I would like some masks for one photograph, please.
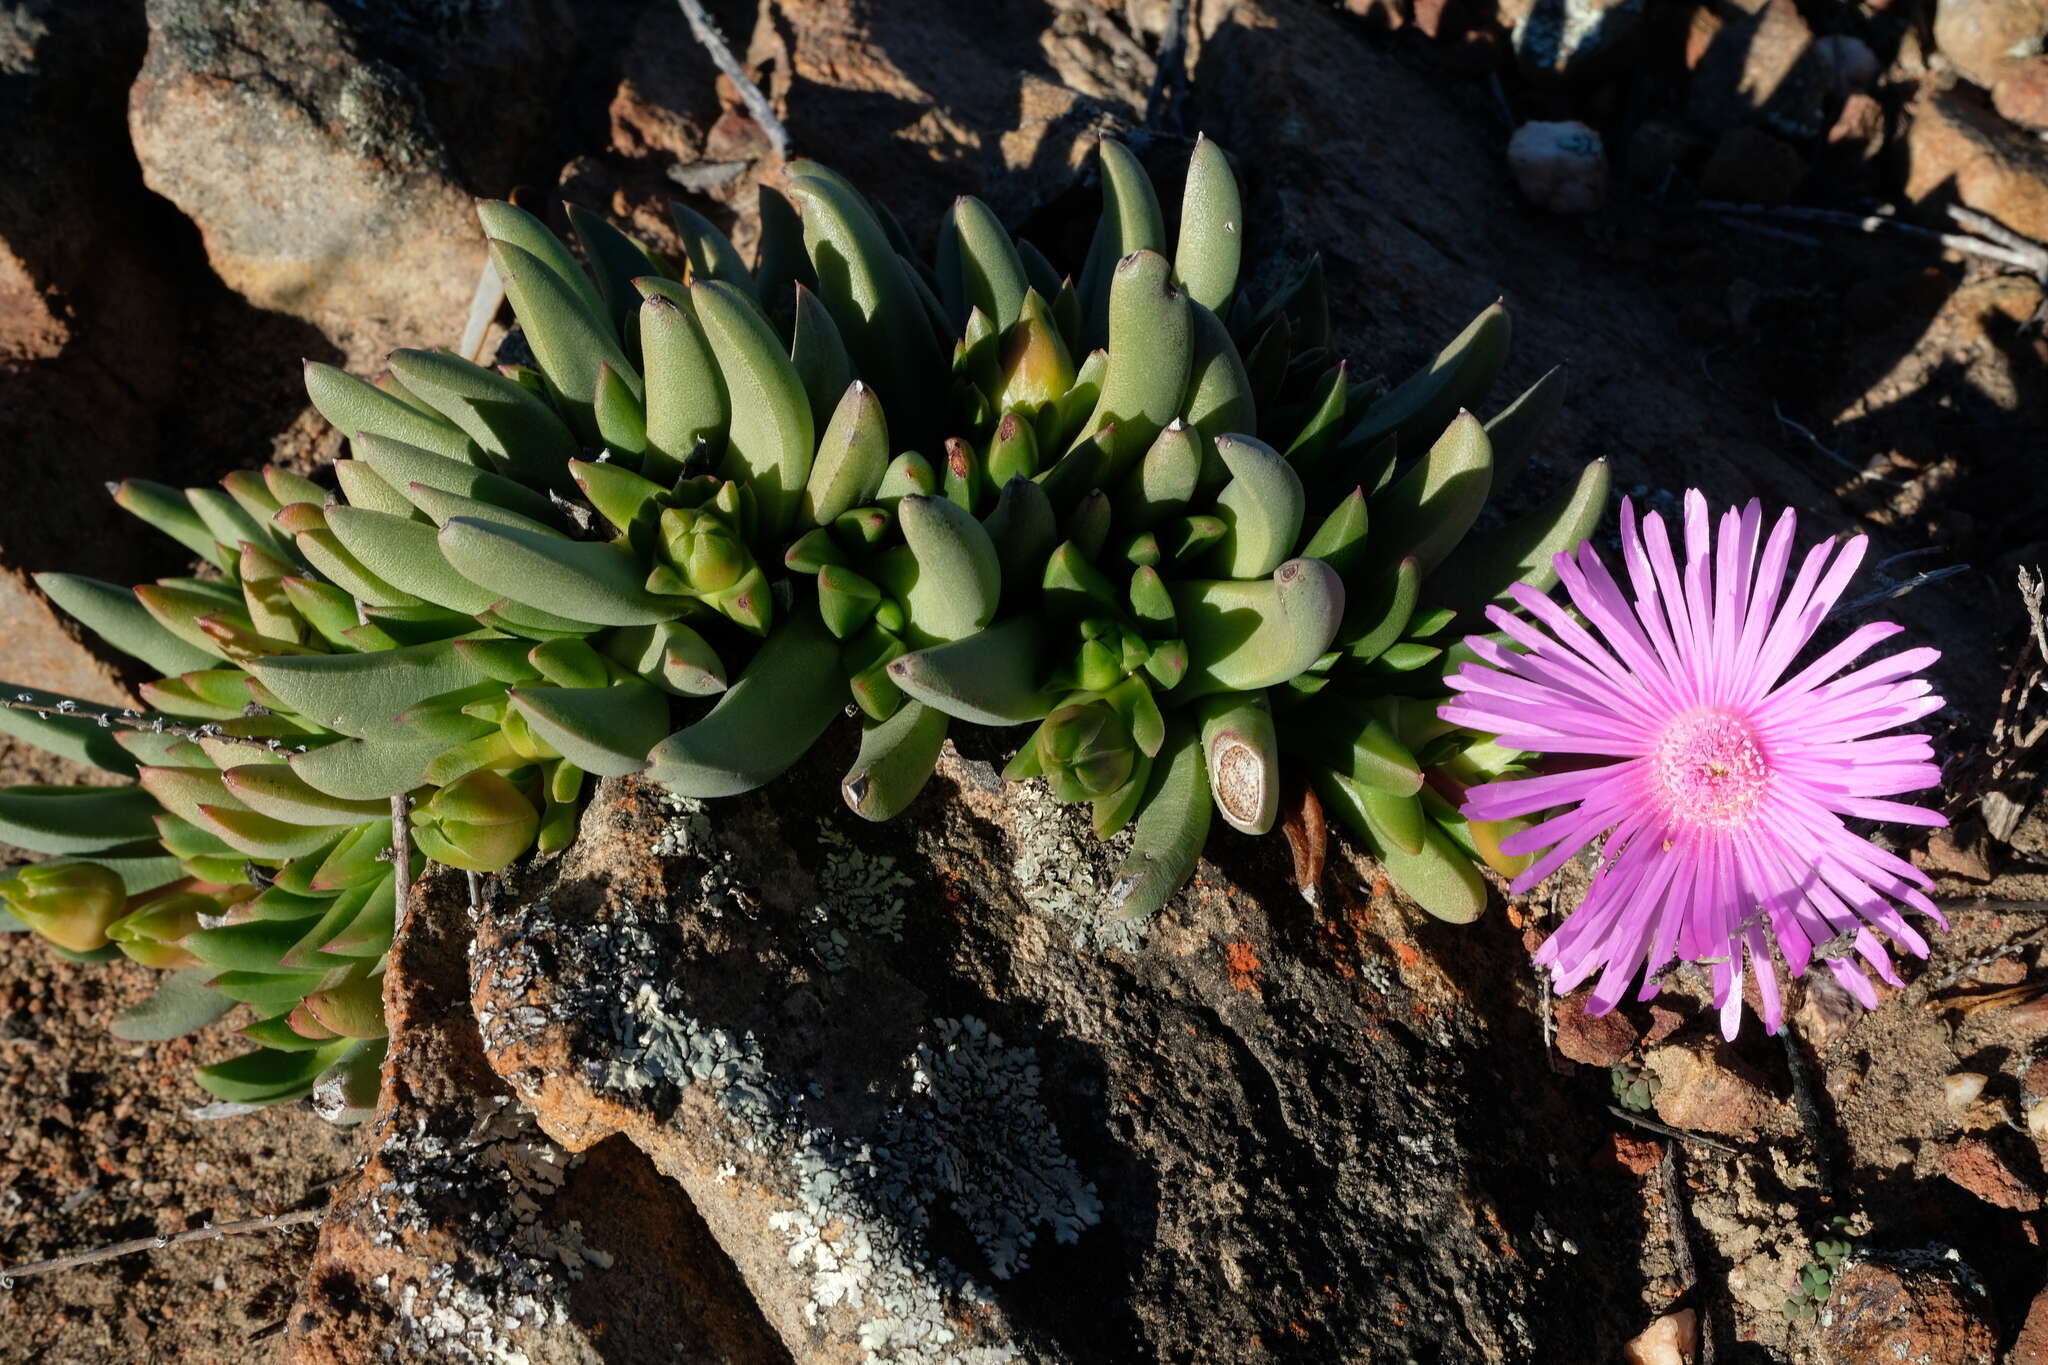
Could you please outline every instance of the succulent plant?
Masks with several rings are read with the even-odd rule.
[[[684,258],[671,264],[586,211],[568,211],[578,250],[520,208],[487,202],[480,218],[534,364],[477,365],[446,351],[399,350],[379,384],[308,364],[308,394],[349,443],[329,486],[277,467],[185,491],[131,479],[115,500],[206,562],[200,573],[127,589],[58,573],[37,580],[60,608],[159,676],[139,689],[148,710],[113,714],[28,689],[0,712],[0,730],[132,779],[133,785],[0,791],[0,839],[60,859],[0,882],[18,922],[73,956],[126,956],[174,975],[119,1027],[163,1037],[247,1003],[254,1051],[200,1070],[201,1084],[229,1102],[270,1104],[326,1083],[354,1113],[383,1043],[378,994],[398,897],[393,851],[481,873],[570,843],[590,777],[639,774],[695,798],[742,793],[787,771],[849,706],[863,729],[843,797],[871,820],[901,812],[925,785],[954,724],[1019,728],[1008,774],[1091,806],[1097,833],[1134,832],[1109,910],[1146,915],[1189,877],[1217,812],[1242,832],[1270,831],[1290,767],[1432,914],[1466,920],[1484,904],[1480,861],[1511,872],[1496,829],[1457,816],[1463,787],[1512,769],[1519,756],[1436,719],[1449,636],[1519,581],[1550,587],[1550,555],[1587,534],[1607,493],[1604,464],[1517,522],[1467,536],[1560,400],[1555,371],[1483,425],[1472,414],[1502,366],[1510,325],[1498,303],[1403,384],[1354,379],[1333,351],[1322,267],[1312,258],[1256,307],[1238,285],[1244,217],[1226,155],[1197,141],[1172,245],[1153,186],[1130,150],[1102,143],[1103,216],[1076,281],[968,198],[946,215],[932,265],[911,257],[892,219],[831,170],[800,160],[764,199],[761,247],[750,267],[712,223],[676,205]]]

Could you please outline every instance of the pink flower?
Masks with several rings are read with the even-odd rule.
[[[1555,561],[1578,618],[1533,589],[1518,585],[1513,598],[1538,625],[1496,606],[1487,616],[1521,651],[1478,636],[1467,641],[1480,658],[1448,679],[1458,694],[1440,715],[1534,754],[1589,756],[1593,764],[1547,775],[1496,781],[1469,792],[1463,813],[1478,821],[1549,813],[1502,844],[1506,854],[1542,853],[1512,885],[1525,893],[1593,841],[1604,838],[1603,859],[1584,900],[1536,954],[1562,992],[1600,972],[1588,1009],[1602,1014],[1617,1004],[1639,971],[1647,1001],[1674,959],[1709,963],[1724,1035],[1734,1038],[1740,1019],[1745,955],[1756,976],[1767,1031],[1776,1032],[1784,1018],[1766,924],[1795,976],[1819,953],[1847,990],[1868,1009],[1876,992],[1847,947],[1892,985],[1901,984],[1879,936],[1923,958],[1928,943],[1902,916],[1901,905],[1942,922],[1919,870],[1845,827],[1844,817],[1943,826],[1939,813],[1886,798],[1936,785],[1941,777],[1924,734],[1883,734],[1941,707],[1920,673],[1939,652],[1916,647],[1842,674],[1842,669],[1902,627],[1867,623],[1788,678],[1786,673],[1842,593],[1867,548],[1863,537],[1813,546],[1787,585],[1796,517],[1787,509],[1763,541],[1760,503],[1723,513],[1715,536],[1704,496],[1689,490],[1684,503],[1685,565],[1678,565],[1661,516],[1648,515],[1639,533],[1633,506],[1623,501],[1623,556],[1632,596],[1622,589],[1589,543]]]

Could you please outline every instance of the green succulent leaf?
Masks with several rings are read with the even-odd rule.
[[[477,585],[456,571],[442,553],[435,528],[429,524],[359,507],[337,506],[329,509],[327,521],[336,540],[352,557],[379,580],[410,596],[469,616],[488,609],[501,595]]]
[[[309,361],[305,368],[306,390],[317,411],[335,428],[351,439],[366,431],[464,463],[479,464],[483,456],[473,441],[455,424],[423,414],[418,409],[333,366]]]
[[[1189,675],[1175,695],[1195,697],[1218,691],[1252,691],[1281,684],[1309,668],[1330,647],[1344,612],[1345,591],[1341,579],[1326,565],[1314,559],[1292,559],[1277,567],[1270,578],[1248,582],[1231,580],[1190,580],[1171,584],[1178,617],[1189,648]]]
[[[105,851],[156,835],[151,818],[159,809],[155,798],[139,786],[95,787],[16,786],[0,790],[0,842],[52,856],[68,856]]]
[[[1047,714],[1054,699],[1046,692],[1042,680],[1044,635],[1037,618],[1021,615],[959,640],[902,655],[888,665],[888,676],[909,696],[958,719],[981,725],[1006,726],[1039,720]]]
[[[671,200],[669,204],[670,217],[684,246],[693,282],[718,281],[738,289],[750,299],[761,300],[756,280],[727,236],[716,225],[684,204]]]
[[[724,446],[731,419],[731,404],[725,380],[697,312],[692,294],[665,281],[641,280],[647,296],[640,310],[640,332],[646,380],[645,433],[647,452],[642,465],[647,474],[673,480],[701,445],[715,450]]]
[[[602,309],[593,315],[586,298],[530,252],[510,242],[494,239],[489,244],[490,257],[503,282],[555,402],[585,439],[596,438],[597,430],[592,404],[603,366],[609,365],[636,397],[644,393],[641,377],[625,356]],[[386,433],[444,454],[450,453],[396,431]]]
[[[235,1005],[234,1001],[209,989],[206,982],[215,973],[202,967],[168,973],[159,980],[153,994],[117,1015],[109,1029],[117,1038],[130,1042],[166,1041],[188,1035],[218,1019]]]
[[[899,417],[925,411],[927,381],[940,363],[924,318],[924,304],[874,211],[844,181],[808,161],[792,165],[789,194],[802,219],[805,244],[818,278],[818,296],[830,312],[859,376],[877,388],[889,413],[898,414],[903,436],[922,441],[935,433],[923,424],[904,423]]]
[[[1216,496],[1215,507],[1226,528],[1223,538],[1211,553],[1214,566],[1225,577],[1239,579],[1264,578],[1288,558],[1300,537],[1307,503],[1300,476],[1284,457],[1261,441],[1240,434],[1217,437],[1216,448],[1232,477]]]
[[[809,400],[801,379],[766,320],[742,291],[714,280],[692,286],[692,300],[731,400],[731,419],[721,476],[746,483],[756,499],[763,532],[779,537],[794,520],[811,467],[814,434]]]
[[[529,254],[554,276],[559,287],[568,291],[592,322],[604,322],[609,317],[600,290],[584,271],[564,242],[537,217],[505,201],[485,200],[477,203],[478,216],[487,239],[508,243]]]
[[[940,227],[937,272],[941,299],[954,330],[963,326],[970,309],[978,308],[1001,332],[1017,321],[1024,294],[1030,286],[1022,260],[1008,232],[985,203],[964,195],[953,203]]]
[[[510,378],[445,351],[399,350],[389,358],[394,373],[469,437],[499,472],[467,486],[452,472],[440,476],[386,468],[368,459],[400,491],[413,480],[469,496],[490,498],[542,519],[552,516],[544,499],[513,479],[542,488],[557,484],[564,464],[581,453],[577,439],[547,402]],[[359,437],[354,447],[359,458],[369,458]],[[470,460],[452,462],[470,468]]]
[[[1209,832],[1215,802],[1211,796],[1200,733],[1193,725],[1175,725],[1159,757],[1153,762],[1129,852],[1108,892],[1108,909],[1126,918],[1144,918],[1156,913],[1193,874]]]
[[[1253,432],[1257,430],[1257,403],[1252,378],[1228,331],[1215,314],[1198,303],[1189,305],[1192,352],[1188,385],[1179,407],[1185,421],[1199,432],[1206,446],[1227,432]],[[1203,488],[1215,488],[1224,482],[1228,475],[1220,460],[1205,452]]]
[[[840,786],[849,808],[871,821],[889,820],[906,808],[926,784],[935,768],[950,723],[947,714],[916,701],[906,701],[886,720],[864,726],[859,753]]]
[[[286,764],[257,763],[228,768],[221,775],[227,791],[249,809],[277,821],[310,826],[345,824],[389,813],[389,802],[372,799],[348,800],[334,797],[311,786]]]
[[[356,1045],[353,1040],[340,1039],[314,1049],[298,1052],[264,1048],[197,1069],[196,1076],[201,1087],[216,1098],[231,1103],[267,1105],[283,1103],[309,1093],[322,1072],[341,1059]]]
[[[1382,529],[1373,546],[1373,557],[1387,567],[1404,558],[1413,558],[1426,578],[1450,555],[1477,519],[1491,487],[1491,448],[1482,425],[1469,413],[1461,412],[1415,467],[1373,501],[1373,517]]]
[[[1476,919],[1486,906],[1485,881],[1473,864],[1434,823],[1424,822],[1412,853],[1381,831],[1380,818],[1372,813],[1375,794],[1330,769],[1314,769],[1313,783],[1325,806],[1361,839],[1394,883],[1429,914],[1452,923],[1465,923]]]
[[[648,592],[641,585],[646,575],[629,553],[611,544],[572,541],[560,536],[460,517],[449,520],[439,532],[439,546],[451,565],[466,578],[506,598],[569,622],[586,622],[589,626],[650,624],[674,618],[680,605],[677,598]]]
[[[1164,218],[1148,174],[1133,153],[1120,142],[1104,137],[1097,147],[1105,205],[1085,260],[1078,291],[1088,345],[1101,346],[1110,335],[1112,278],[1121,263],[1136,252],[1163,253],[1167,248]]]
[[[890,462],[888,430],[879,398],[872,389],[856,380],[847,386],[824,429],[797,512],[797,524],[823,528],[853,508],[870,503],[878,494]]]
[[[1491,603],[1511,603],[1510,589],[1518,582],[1547,593],[1559,580],[1554,556],[1572,552],[1598,525],[1609,495],[1609,467],[1603,459],[1586,464],[1575,483],[1544,504],[1504,528],[1460,545],[1428,578],[1429,599],[1460,614],[1477,613]]]
[[[1095,409],[1084,429],[1090,432],[1114,424],[1103,479],[1114,479],[1140,459],[1162,429],[1179,414],[1195,355],[1189,300],[1173,286],[1171,265],[1155,251],[1139,251],[1119,262],[1112,277],[1108,303],[1110,353]]]
[[[1257,835],[1270,832],[1276,820],[1280,790],[1279,747],[1273,716],[1263,692],[1214,696],[1198,704],[1199,735],[1207,787],[1226,822],[1242,832]]]
[[[992,620],[1001,596],[1001,565],[996,549],[986,529],[970,514],[940,497],[906,496],[898,506],[898,521],[916,568],[911,582],[897,593],[908,613],[908,639],[919,648],[961,638],[983,629]]]
[[[751,663],[708,715],[653,747],[647,777],[685,796],[713,797],[739,794],[768,782],[792,765],[826,728],[845,704],[846,680],[840,666],[839,645],[814,611],[799,611],[770,634]]]
[[[161,674],[171,675],[212,666],[219,657],[212,651],[195,645],[165,627],[146,609],[129,588],[78,575],[48,572],[32,575],[37,586],[61,608],[112,647],[135,658]]]
[[[1214,142],[1199,134],[1190,160],[1181,207],[1179,232],[1174,257],[1175,275],[1192,300],[1217,313],[1227,311],[1236,287],[1244,233],[1242,206],[1238,186],[1223,150]]]
[[[1511,325],[1505,308],[1498,301],[1481,312],[1439,355],[1405,382],[1373,403],[1343,440],[1346,447],[1367,450],[1387,435],[1395,435],[1403,449],[1434,439],[1459,412],[1477,404],[1491,386],[1505,360],[1511,340]]]
[[[622,628],[609,633],[604,646],[607,655],[642,680],[681,696],[704,697],[722,693],[728,687],[725,666],[712,646],[694,630],[680,622],[670,621],[652,625]]]
[[[636,680],[623,680],[605,687],[538,687],[514,689],[509,695],[514,708],[525,717],[534,732],[580,769],[603,776],[623,776],[644,770],[649,752],[668,732],[668,704],[659,690]]]

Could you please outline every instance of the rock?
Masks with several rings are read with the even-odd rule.
[[[1624,1365],[1692,1365],[1698,1345],[1697,1319],[1694,1310],[1687,1308],[1660,1318],[1623,1348]]]
[[[1985,89],[1991,89],[2009,64],[2039,54],[2048,31],[2048,0],[1939,0],[1932,23],[1935,46],[1965,78]]]
[[[2005,1359],[2005,1365],[2048,1365],[2048,1288],[2044,1288],[2033,1300],[2023,1324]]]
[[[426,114],[420,90],[402,70],[364,52],[334,13],[316,0],[216,5],[196,0],[150,0],[150,47],[131,94],[130,128],[145,180],[198,225],[210,263],[222,280],[256,306],[311,321],[347,353],[354,367],[369,368],[396,345],[439,345],[459,334],[485,256],[469,193],[459,184]]]
[[[1798,150],[1779,138],[1757,128],[1739,127],[1723,132],[1700,175],[1700,190],[1706,197],[1745,203],[1775,204],[1789,201],[1805,178],[1807,167]]]
[[[1627,67],[1640,53],[1646,33],[1647,0],[1536,0],[1513,28],[1512,43],[1519,66],[1529,78],[1577,82],[1593,79]]]
[[[1669,1045],[1651,1049],[1644,1062],[1660,1083],[1654,1102],[1658,1118],[1679,1128],[1748,1138],[1756,1135],[1774,1116],[1778,1102],[1755,1082],[1713,1056],[1683,1046]]]
[[[1636,184],[1651,188],[1660,186],[1697,152],[1701,145],[1700,140],[1686,128],[1676,123],[1651,119],[1639,123],[1631,134],[1627,150],[1627,174]]]
[[[2034,56],[2011,64],[2001,73],[1992,89],[1993,104],[1998,113],[2015,123],[2034,129],[2048,128],[2048,56]]]
[[[794,1357],[808,1361],[917,1358],[934,1331],[954,1334],[950,1349],[1148,1361],[1201,1356],[1217,1340],[1282,1342],[1302,1359],[1334,1359],[1366,1333],[1398,1355],[1454,1332],[1474,1334],[1482,1358],[1513,1357],[1492,1326],[1511,1301],[1560,1359],[1602,1355],[1585,1332],[1596,1315],[1550,1309],[1526,1263],[1560,1265],[1554,1243],[1513,1236],[1514,1257],[1485,1250],[1506,1233],[1475,1204],[1449,1128],[1458,1081],[1411,1071],[1466,1026],[1469,1008],[1403,985],[1436,974],[1382,955],[1355,978],[1304,963],[1230,871],[1210,869],[1152,925],[1103,924],[1094,908],[1116,857],[1086,836],[1085,817],[1029,785],[986,791],[957,757],[943,760],[926,818],[849,833],[831,781],[844,755],[822,755],[775,789],[706,808],[626,782],[603,787],[570,854],[495,897],[478,921],[471,996],[489,1060],[562,1147],[582,1150],[620,1133],[686,1190]],[[1257,991],[1232,986],[1228,948],[1248,943],[1260,962]],[[1358,1013],[1367,997],[1420,1029],[1412,1045]],[[1400,1107],[1401,1141],[1372,1139],[1372,1112]],[[1493,1080],[1486,1112],[1517,1114]],[[1331,1275],[1318,1267],[1371,1263],[1373,1275]],[[1492,1155],[1519,1149],[1511,1116]]]
[[[1973,822],[1967,833],[1954,829],[1932,830],[1924,849],[1914,849],[1913,860],[1916,865],[1940,875],[1952,876],[1971,881],[1982,882],[1991,880],[1990,842],[1981,826]]]
[[[1856,92],[1867,90],[1880,74],[1883,65],[1867,43],[1854,35],[1830,34],[1815,39],[1811,51],[1829,95],[1843,99]]]
[[[384,992],[394,1039],[375,1115],[365,1126],[362,1164],[336,1191],[323,1224],[314,1264],[287,1322],[283,1358],[292,1365],[351,1365],[384,1359],[521,1360],[531,1365],[581,1365],[597,1359],[689,1359],[764,1365],[787,1360],[684,1194],[623,1141],[572,1154],[549,1140],[484,1064],[474,1021],[465,1007],[467,911],[463,874],[441,871],[415,889],[418,900],[396,940]]]
[[[1910,106],[1905,142],[1907,158],[1906,196],[1916,203],[1952,198],[1993,217],[2020,234],[2038,240],[2048,240],[2048,147],[2002,120],[1958,91],[1929,90]]]
[[[1900,1253],[1852,1261],[1834,1275],[1831,1293],[1820,1320],[1818,1347],[1823,1365],[1893,1365],[1904,1360],[1926,1365],[1995,1365],[1998,1338],[1985,1291],[1974,1273],[1952,1252]]]
[[[1712,17],[1694,27],[1688,48],[1694,73],[1687,88],[1687,117],[1710,132],[1725,132],[1758,121],[1782,134],[1802,141],[1819,136],[1826,128],[1822,101],[1835,80],[1835,68],[1816,50],[1814,36],[1793,0],[1765,0],[1759,4],[1737,8],[1731,18]]]
[[[1508,144],[1508,161],[1519,188],[1532,203],[1548,212],[1577,215],[1596,213],[1605,201],[1607,166],[1600,134],[1581,122],[1529,122],[1518,128]]]
[[[1599,1154],[1600,1158],[1615,1168],[1636,1176],[1647,1175],[1658,1167],[1664,1156],[1664,1145],[1653,1139],[1633,1137],[1625,1133],[1617,1132],[1611,1136],[1608,1146]]]
[[[1970,1137],[1957,1140],[1939,1152],[1937,1162],[1942,1174],[1950,1181],[1990,1204],[2020,1212],[2031,1212],[2043,1207],[2039,1189],[2015,1169],[2013,1161],[1986,1139]]]
[[[1564,1056],[1574,1061],[1597,1067],[1612,1067],[1625,1059],[1637,1045],[1637,1030],[1632,1021],[1619,1009],[1597,1016],[1586,1012],[1590,989],[1585,989],[1553,1001],[1556,1046]]]
[[[144,49],[141,19],[120,7],[14,0],[0,4],[0,257],[0,450],[7,451],[8,496],[0,502],[0,638],[6,645],[4,676],[93,700],[126,704],[133,700],[114,673],[53,610],[27,578],[29,571],[57,566],[126,583],[142,575],[156,548],[100,491],[105,480],[155,473],[163,406],[175,392],[177,359],[191,324],[174,276],[185,262],[175,240],[176,218],[152,203],[135,172],[125,122],[127,78]]]

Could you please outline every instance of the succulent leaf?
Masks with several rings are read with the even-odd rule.
[[[1314,559],[1292,559],[1278,566],[1270,578],[1248,582],[1229,580],[1188,580],[1171,585],[1177,612],[1190,652],[1189,674],[1176,696],[1196,697],[1219,691],[1252,691],[1281,684],[1310,667],[1331,645],[1344,611],[1345,594],[1342,580],[1326,565]]]
[[[1364,450],[1388,435],[1396,435],[1401,445],[1410,448],[1435,437],[1461,410],[1479,403],[1503,365],[1511,339],[1511,326],[1505,307],[1497,301],[1484,310],[1426,366],[1370,406],[1344,439],[1345,446]]]
[[[168,675],[212,666],[218,659],[217,653],[192,643],[163,625],[137,598],[133,590],[83,576],[48,572],[32,575],[37,586],[63,610],[112,647],[140,660],[159,673]]]
[[[948,730],[949,716],[919,702],[907,701],[886,720],[864,725],[858,756],[841,783],[842,794],[849,807],[864,818],[875,821],[889,820],[909,805],[931,777]]]
[[[1546,593],[1559,581],[1554,556],[1569,553],[1591,535],[1605,509],[1610,483],[1609,467],[1603,459],[1586,464],[1574,484],[1518,520],[1480,539],[1463,542],[1428,578],[1429,599],[1460,614],[1476,613],[1490,603],[1510,603],[1512,587],[1519,582]]]
[[[509,695],[513,705],[538,735],[578,768],[603,776],[622,776],[643,771],[648,753],[668,732],[668,705],[659,690],[636,680],[623,680],[602,687],[538,687],[513,689]]]
[[[888,665],[888,676],[911,697],[956,718],[980,725],[1007,726],[1038,720],[1046,715],[1052,703],[1041,682],[1043,632],[1035,617],[1018,616],[956,641],[902,655]]]
[[[1373,544],[1373,555],[1384,566],[1412,556],[1423,576],[1428,576],[1462,540],[1483,508],[1492,483],[1491,448],[1482,425],[1468,412],[1460,412],[1414,468],[1374,500],[1373,515],[1383,530]]]
[[[457,516],[443,525],[437,540],[449,563],[464,577],[504,597],[569,622],[588,622],[589,626],[650,624],[674,618],[678,604],[674,598],[650,593],[640,585],[645,575],[628,552],[609,544],[573,541],[563,537]]]
[[[1218,436],[1215,446],[1232,478],[1215,496],[1216,515],[1225,523],[1225,534],[1210,555],[1222,576],[1239,579],[1264,578],[1288,558],[1300,537],[1307,503],[1300,476],[1286,458],[1260,440],[1240,435]]]
[[[1135,155],[1123,143],[1104,137],[1097,148],[1105,206],[1086,257],[1078,289],[1085,330],[1091,346],[1102,345],[1109,335],[1112,279],[1121,262],[1136,252],[1163,253],[1167,247],[1163,215],[1150,179]]]
[[[1154,915],[1193,874],[1210,829],[1213,808],[1200,733],[1192,726],[1180,723],[1172,731],[1153,767],[1130,849],[1109,891],[1106,908],[1128,919]]]
[[[710,797],[739,794],[768,782],[792,765],[826,728],[844,705],[846,681],[839,664],[839,646],[815,611],[801,611],[770,634],[751,663],[708,715],[656,745],[650,754],[649,778],[685,796]]]
[[[1191,299],[1218,314],[1227,311],[1235,290],[1240,264],[1244,227],[1240,193],[1225,152],[1214,142],[1199,134],[1190,160],[1181,206],[1179,231],[1174,258],[1175,275]]]
[[[764,533],[779,537],[793,521],[811,468],[814,435],[809,400],[800,377],[767,322],[743,292],[714,280],[692,286],[692,299],[731,400],[731,418],[721,476],[744,482],[754,492]]]
[[[1270,832],[1277,816],[1280,787],[1279,746],[1273,716],[1264,693],[1225,694],[1207,699],[1198,705],[1200,745],[1205,761],[1206,785],[1225,821],[1243,833],[1258,835]]]
[[[318,362],[307,362],[305,369],[306,392],[317,410],[334,427],[352,440],[360,432],[369,432],[464,463],[479,464],[483,456],[473,441],[454,423],[435,419],[336,367]]]

